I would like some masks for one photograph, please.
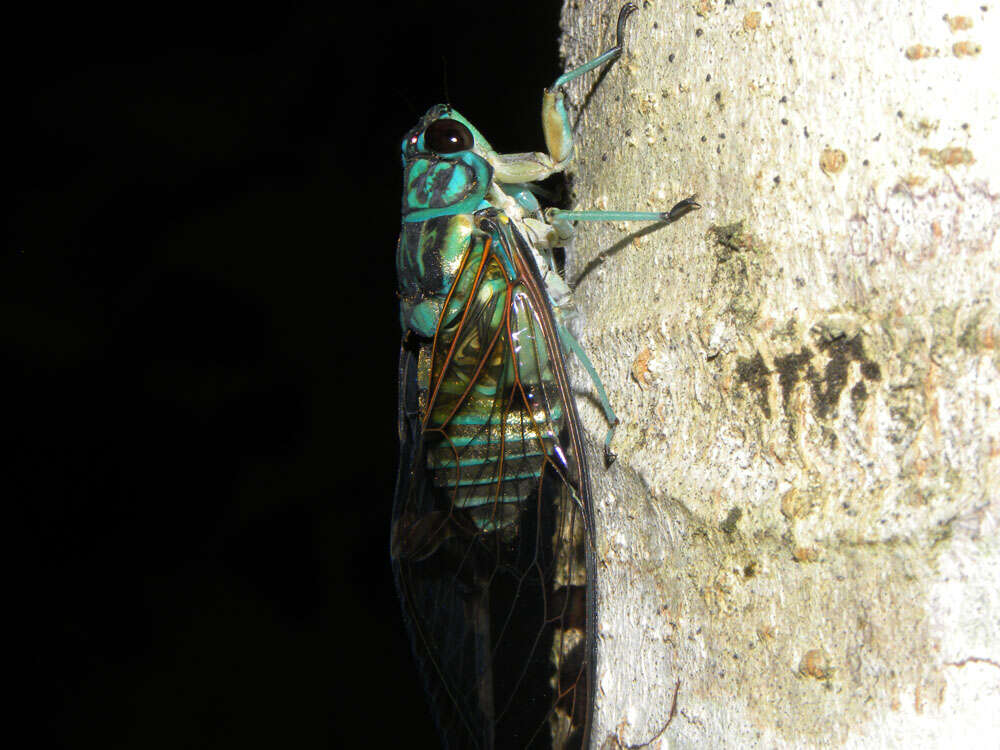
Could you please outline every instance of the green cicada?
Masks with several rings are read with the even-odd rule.
[[[591,375],[613,426],[615,419],[593,367],[566,327],[570,290],[555,269],[550,249],[565,244],[575,220],[637,220],[670,222],[699,206],[690,197],[665,213],[541,211],[531,184],[565,169],[572,156],[572,134],[560,87],[620,57],[625,18],[637,8],[629,2],[619,14],[616,45],[593,60],[561,76],[543,96],[542,119],[548,153],[497,154],[469,121],[446,104],[432,107],[402,141],[404,177],[401,231],[396,254],[403,335],[399,377],[400,461],[391,532],[391,557],[405,618],[439,728],[447,748],[586,748],[593,710],[596,627],[594,520],[583,436],[563,358],[573,353]]]

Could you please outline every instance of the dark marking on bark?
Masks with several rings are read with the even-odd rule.
[[[745,252],[753,248],[753,239],[749,234],[744,232],[743,221],[727,225],[710,227],[709,231],[720,248],[716,253],[718,262],[725,262],[735,253]]]
[[[789,401],[791,393],[796,384],[802,379],[801,371],[805,369],[812,370],[810,361],[814,355],[811,351],[803,347],[799,353],[791,354],[775,359],[775,368],[779,375],[779,383],[782,393],[783,409],[787,415],[789,409]]]
[[[736,527],[742,515],[742,510],[738,507],[734,506],[729,511],[726,517],[720,524],[720,528],[724,533],[732,535],[736,531]]]
[[[760,353],[757,353],[754,357],[745,359],[738,359],[736,367],[737,381],[746,384],[750,390],[756,393],[759,405],[766,418],[770,419],[771,411],[768,396],[768,377],[770,373]]]
[[[852,405],[856,414],[860,415],[864,410],[866,401],[868,397],[868,391],[864,380],[859,380],[851,390],[851,397]]]
[[[795,436],[798,419],[792,412],[790,400],[795,388],[802,382],[809,390],[814,414],[824,421],[836,417],[840,400],[848,383],[852,363],[858,363],[861,378],[850,388],[849,395],[851,405],[856,416],[862,414],[872,391],[870,385],[882,380],[880,365],[866,355],[860,333],[850,337],[840,333],[821,337],[814,348],[801,346],[798,351],[774,358],[773,370],[769,370],[760,352],[751,357],[737,359],[735,369],[736,382],[746,385],[766,418],[771,419],[769,391],[772,373],[777,373],[777,385],[781,394],[781,409],[788,418],[788,428],[791,435]],[[830,433],[826,438],[835,444],[837,435]]]

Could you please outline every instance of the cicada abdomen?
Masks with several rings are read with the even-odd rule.
[[[447,748],[586,748],[594,702],[596,604],[593,513],[583,437],[563,358],[572,351],[592,376],[612,424],[615,420],[593,368],[564,325],[570,294],[550,260],[549,249],[565,242],[571,220],[672,220],[698,206],[689,198],[667,213],[542,213],[529,185],[565,168],[572,150],[569,125],[558,86],[617,57],[625,17],[636,8],[629,3],[619,16],[619,46],[560,78],[542,102],[548,153],[499,155],[467,120],[445,104],[433,107],[403,139],[403,221],[397,252],[403,343],[400,360],[400,462],[391,533],[391,556],[405,617],[441,734]]]

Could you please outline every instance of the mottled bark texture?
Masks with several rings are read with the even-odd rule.
[[[975,2],[739,2],[645,2],[629,23],[625,55],[596,86],[587,78],[570,85],[579,157],[572,171],[576,207],[663,209],[694,192],[705,207],[672,226],[582,225],[567,260],[580,314],[578,330],[622,420],[613,445],[619,460],[607,471],[594,451],[600,590],[598,705],[594,747],[995,747],[1000,735],[1000,296],[1000,83],[1000,8]],[[580,1],[564,7],[562,47],[569,67],[613,43],[617,3]],[[597,447],[606,427],[585,375],[575,373],[584,422]]]

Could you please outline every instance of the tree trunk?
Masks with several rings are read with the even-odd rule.
[[[577,118],[576,208],[665,209],[694,192],[705,208],[668,227],[581,224],[567,263],[580,314],[579,331],[621,420],[613,445],[619,460],[606,471],[596,449],[593,458],[599,568],[599,657],[594,747],[994,746],[1000,733],[1000,353],[998,205],[1000,9],[978,3],[818,2],[740,4],[647,2],[628,22],[626,53],[597,86],[586,77],[568,87]],[[569,68],[613,44],[618,5],[605,1],[565,5],[563,49]],[[584,422],[597,446],[607,427],[584,374],[576,373]]]

